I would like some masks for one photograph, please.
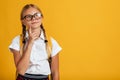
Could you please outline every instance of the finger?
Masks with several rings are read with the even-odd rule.
[[[32,33],[32,37],[37,37],[39,36],[35,33]]]
[[[34,40],[38,38],[39,37],[35,34],[30,37]]]
[[[37,37],[36,35],[33,39],[35,40],[39,38]]]
[[[31,25],[29,28],[29,32],[31,35]]]

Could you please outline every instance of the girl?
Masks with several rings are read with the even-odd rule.
[[[15,37],[9,47],[9,48],[13,54],[14,58],[14,60],[16,68],[18,74],[16,80],[49,80],[48,75],[51,74],[52,74],[52,76],[53,80],[59,80],[59,57],[58,53],[61,51],[61,47],[59,45],[56,41],[55,39],[51,38],[50,39],[52,46],[51,52],[49,48],[49,47],[47,38],[45,32],[45,30],[42,24],[43,15],[41,11],[36,5],[32,4],[28,4],[24,6],[21,12],[21,22],[22,24],[23,32],[21,36],[20,35]],[[51,53],[50,58],[51,56],[51,63],[49,66],[48,57],[48,53]],[[21,45],[21,40],[22,42],[22,48]]]

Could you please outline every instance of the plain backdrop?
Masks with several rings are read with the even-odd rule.
[[[23,6],[30,3],[35,4],[40,7],[42,11],[44,16],[43,23],[47,33],[52,36],[56,39],[63,49],[60,53],[60,76],[61,80],[120,80],[120,1],[118,0],[1,0],[0,3],[0,80],[14,80],[15,78],[15,69],[12,52],[10,54],[8,47],[15,36],[21,34],[20,12]]]

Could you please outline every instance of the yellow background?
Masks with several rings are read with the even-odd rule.
[[[1,0],[0,3],[0,80],[14,80],[15,71],[15,67],[13,61],[13,57],[11,53],[9,52],[8,47],[11,42],[12,38],[21,33],[21,24],[19,19],[20,19],[19,15],[22,8],[26,3],[32,3],[38,5],[41,9],[44,15],[44,25],[47,32],[51,35],[59,42],[63,49],[60,54],[60,68],[61,80],[120,80],[120,1],[118,0]]]

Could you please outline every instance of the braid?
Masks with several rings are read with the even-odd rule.
[[[23,37],[22,42],[24,45],[26,42],[25,35],[26,37],[26,26],[22,24],[22,30],[23,28],[22,33],[22,39]]]
[[[48,60],[50,64],[51,62],[51,58],[50,54],[51,56],[51,51],[50,47],[48,43],[47,37],[45,31],[45,30],[42,24],[40,25],[42,26],[40,26],[43,31],[43,32],[45,39],[44,41],[46,46],[46,50],[48,54]]]
[[[42,26],[40,26],[43,31],[45,39],[45,43],[49,42],[48,41],[46,35],[45,30],[42,24],[40,25]]]

